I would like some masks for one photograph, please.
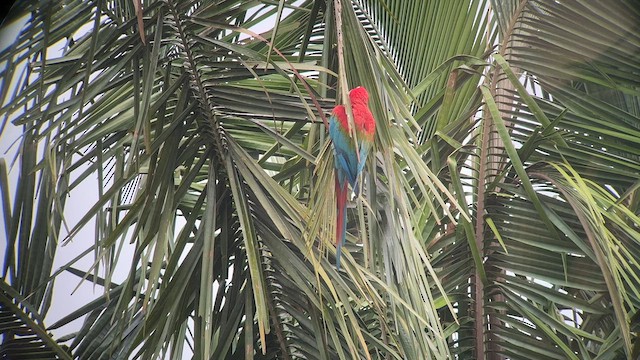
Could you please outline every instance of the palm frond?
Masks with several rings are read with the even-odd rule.
[[[638,212],[640,99],[638,92],[640,11],[631,0],[602,4],[583,1],[319,1],[181,1],[24,1],[9,14],[26,22],[16,42],[0,52],[0,112],[2,127],[19,126],[22,131],[11,167],[0,159],[0,180],[7,245],[3,275],[7,329],[36,331],[29,337],[45,353],[67,355],[48,331],[65,332],[72,356],[80,358],[153,358],[157,357],[327,359],[363,358],[612,359],[629,357],[637,343],[631,322],[640,307]],[[344,267],[338,272],[333,265],[335,213],[331,146],[326,135],[326,114],[334,104],[347,102],[347,89],[360,85],[368,88],[377,125],[374,150],[366,165],[363,194],[349,205]],[[96,299],[68,312],[48,328],[42,324],[61,296],[53,286],[66,276],[79,277],[104,291]],[[61,244],[82,247],[56,269]],[[72,217],[79,197],[87,209]],[[67,330],[82,318],[80,331]],[[90,201],[88,186],[98,194]]]

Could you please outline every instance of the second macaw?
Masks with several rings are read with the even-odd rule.
[[[364,168],[365,162],[374,141],[375,125],[375,120],[368,106],[369,95],[365,87],[356,87],[350,91],[349,95],[355,128],[356,140],[351,137],[350,128],[345,108],[342,104],[335,107],[330,119],[329,133],[333,143],[334,149],[336,201],[337,211],[336,234],[337,251],[336,266],[340,269],[340,262],[341,248],[344,243],[346,234],[346,207],[348,192],[348,183],[352,186],[354,192],[357,197],[360,191],[359,177]]]

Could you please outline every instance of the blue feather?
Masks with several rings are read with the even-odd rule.
[[[354,142],[349,136],[348,131],[343,127],[338,119],[332,115],[330,119],[330,124],[329,133],[333,142],[334,150],[334,158],[339,180],[341,184],[345,181],[348,181],[353,188],[357,180],[358,168],[359,166],[356,152]]]

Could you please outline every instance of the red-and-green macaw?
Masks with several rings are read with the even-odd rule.
[[[346,232],[346,207],[348,191],[347,183],[351,185],[356,196],[358,196],[360,191],[359,177],[364,168],[365,162],[374,140],[375,126],[375,121],[368,105],[368,91],[363,87],[356,87],[350,91],[349,95],[355,128],[356,139],[352,139],[345,107],[341,105],[334,107],[330,120],[329,133],[334,146],[335,178],[335,184],[337,200],[337,212],[336,235],[337,250],[336,265],[340,269],[340,258],[342,245],[344,244]]]

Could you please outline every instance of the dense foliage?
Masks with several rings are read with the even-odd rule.
[[[6,130],[19,126],[22,135],[0,162],[0,184],[6,243],[0,295],[1,357],[29,354],[35,358],[122,359],[138,358],[259,359],[621,359],[638,357],[640,293],[640,8],[635,1],[477,0],[448,1],[358,0],[241,1],[237,0],[25,0],[16,2],[3,26],[22,24],[16,40],[0,53],[0,120],[3,142],[11,142]],[[341,271],[335,269],[335,211],[333,161],[325,120],[334,104],[347,102],[347,89],[361,85],[368,88],[377,125],[374,149],[366,165],[363,196],[351,202]],[[101,295],[48,321],[52,303],[69,297],[55,283],[72,275],[94,285]],[[69,261],[53,263],[68,243],[82,248]],[[83,202],[88,210],[71,220]]]

